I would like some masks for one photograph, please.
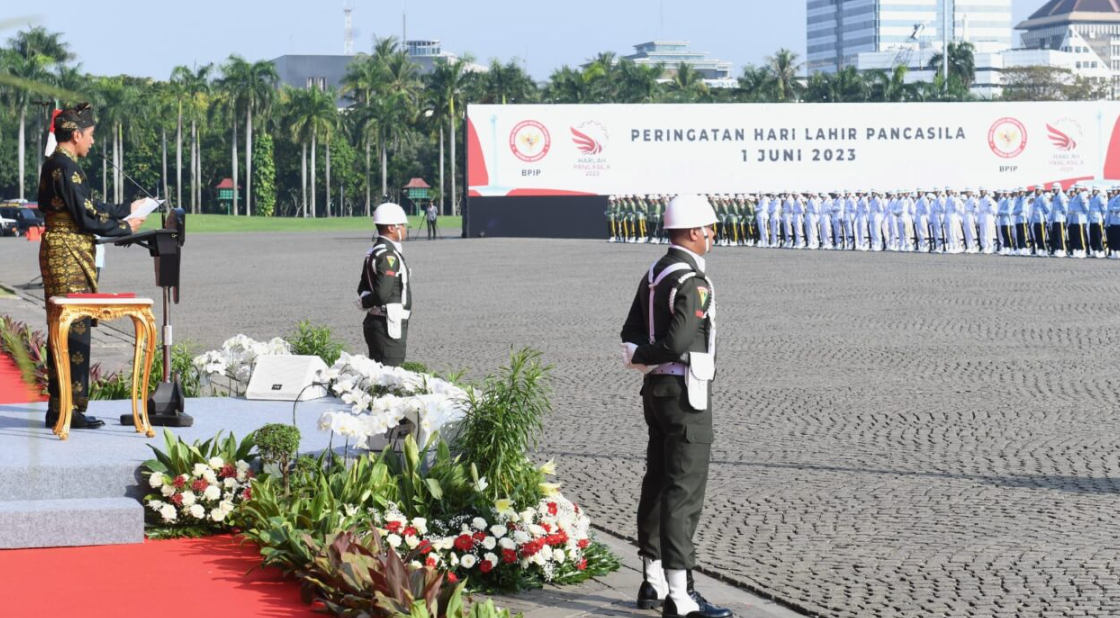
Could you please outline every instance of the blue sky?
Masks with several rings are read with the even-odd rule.
[[[369,51],[374,36],[402,36],[402,8],[406,8],[408,38],[437,38],[453,53],[469,52],[479,60],[520,58],[534,78],[543,79],[562,64],[577,65],[599,51],[631,52],[634,44],[661,37],[691,41],[693,48],[733,62],[737,74],[746,63],[758,63],[781,46],[805,55],[805,0],[570,0],[547,2],[498,0],[352,0],[355,51]],[[100,74],[132,74],[166,79],[175,65],[221,61],[233,52],[250,59],[269,59],[288,53],[343,53],[343,0],[194,0],[190,2],[111,0],[96,6],[75,0],[53,0],[48,4],[24,3],[13,12],[11,4],[4,14],[32,17],[37,24],[62,32],[88,72]],[[1042,5],[1045,0],[1013,0],[1016,24]]]

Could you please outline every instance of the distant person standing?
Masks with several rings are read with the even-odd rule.
[[[405,361],[408,327],[412,304],[409,280],[410,272],[404,262],[401,244],[407,232],[407,217],[399,205],[387,202],[378,206],[372,217],[379,234],[366,257],[358,289],[358,304],[367,314],[363,323],[364,336],[369,348],[370,358],[384,365],[399,366]]]
[[[438,209],[434,203],[431,203],[426,210],[426,219],[427,223],[428,239],[433,241],[437,236],[437,229]]]

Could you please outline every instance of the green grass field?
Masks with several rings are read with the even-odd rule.
[[[368,217],[338,217],[309,219],[285,217],[252,217],[209,214],[187,215],[187,234],[212,233],[279,232],[366,231],[372,231],[374,227]],[[439,226],[443,229],[461,229],[461,217],[453,217],[440,217]],[[160,217],[154,212],[146,221],[142,229],[154,229],[160,227]],[[424,226],[419,216],[410,217],[410,228],[424,230]]]

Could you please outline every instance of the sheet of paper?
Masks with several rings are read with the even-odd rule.
[[[124,219],[126,220],[144,218],[160,207],[164,202],[164,200],[157,200],[150,198],[144,198],[140,207]]]

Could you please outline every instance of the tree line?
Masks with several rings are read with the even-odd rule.
[[[167,80],[86,74],[61,35],[36,26],[16,33],[0,53],[0,196],[34,199],[50,113],[55,105],[91,101],[99,119],[97,155],[83,161],[102,199],[122,203],[139,193],[126,177],[195,213],[217,211],[216,186],[223,177],[235,180],[231,215],[327,217],[366,214],[384,198],[402,200],[401,188],[411,177],[422,177],[434,185],[435,200],[451,213],[462,202],[465,161],[462,126],[468,103],[695,103],[967,101],[975,73],[971,44],[950,44],[947,81],[941,77],[942,54],[935,55],[928,66],[938,73],[933,82],[907,83],[907,68],[859,73],[853,68],[803,77],[798,55],[782,48],[760,65],[746,65],[733,88],[712,88],[692,66],[643,65],[605,51],[578,67],[561,66],[544,83],[536,83],[516,61],[491,60],[486,71],[467,71],[468,62],[437,61],[432,71],[424,75],[394,38],[377,39],[370,53],[358,54],[349,64],[341,88],[294,88],[280,84],[274,64],[233,55],[220,64],[174,67]],[[1006,98],[1057,100],[1103,98],[1103,88],[1055,70],[1030,67],[1009,72]]]

